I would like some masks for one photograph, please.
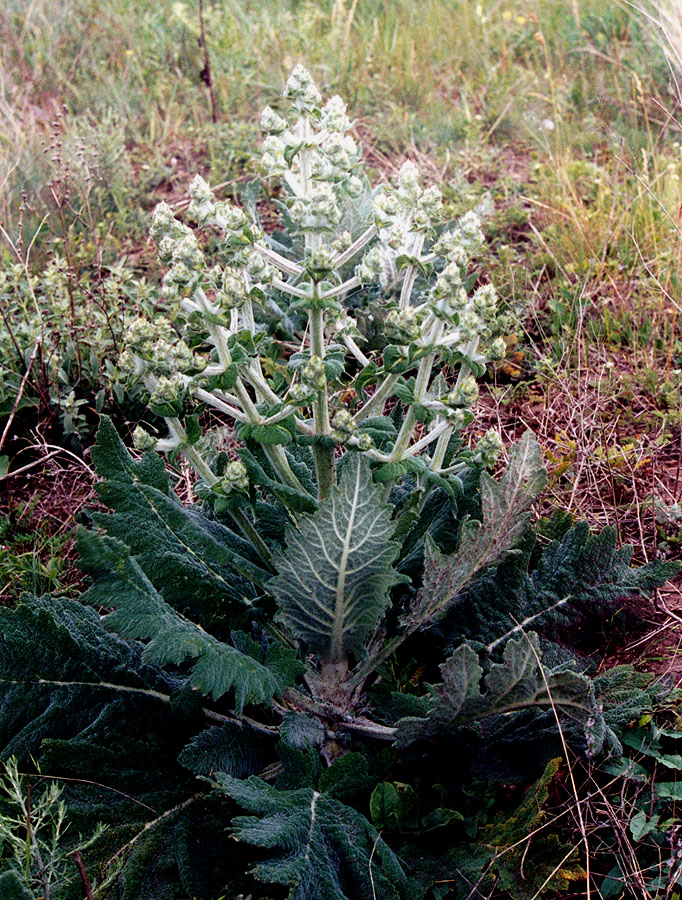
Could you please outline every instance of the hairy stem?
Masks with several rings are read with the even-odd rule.
[[[398,381],[399,375],[388,375],[370,398],[353,417],[357,424],[378,410],[380,412],[385,402],[391,395],[394,387]]]
[[[315,444],[313,447],[319,499],[323,499],[328,495],[334,480],[334,461],[333,448]],[[325,381],[325,388],[317,393],[313,406],[313,417],[316,437],[329,437],[331,433],[328,398]],[[311,354],[323,360],[325,355],[324,332],[324,310],[315,308],[310,313]]]

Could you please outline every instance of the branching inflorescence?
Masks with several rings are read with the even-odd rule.
[[[468,264],[484,242],[479,219],[470,211],[451,228],[442,230],[443,204],[437,187],[421,188],[416,165],[405,162],[394,185],[369,186],[344,102],[336,95],[325,103],[306,70],[298,65],[286,84],[283,116],[267,106],[260,121],[266,134],[261,162],[267,177],[281,181],[281,216],[288,229],[289,247],[273,239],[243,209],[216,199],[207,183],[198,174],[192,183],[189,213],[202,229],[219,234],[216,265],[211,265],[193,229],[178,220],[165,202],[156,207],[151,232],[162,262],[170,266],[163,280],[164,294],[176,311],[174,324],[167,317],[132,322],[120,368],[144,382],[152,411],[166,419],[170,437],[159,441],[140,428],[134,437],[141,448],[178,449],[187,456],[208,488],[218,495],[247,488],[248,478],[242,463],[232,463],[219,479],[209,468],[180,420],[188,401],[214,408],[245,427],[262,445],[278,480],[298,490],[303,489],[282,448],[298,435],[313,445],[318,499],[325,498],[335,478],[335,449],[340,446],[364,454],[384,469],[379,478],[389,483],[407,471],[442,476],[457,472],[467,464],[446,459],[451,436],[472,421],[478,390],[476,381],[488,360],[503,356],[505,317],[498,313],[495,289],[487,283],[470,294],[465,287]],[[378,446],[371,425],[397,398],[408,407],[396,434]],[[383,333],[380,349],[370,348],[351,310],[366,309]],[[475,449],[476,462],[490,465],[500,449],[497,434],[489,431]],[[274,340],[263,323],[287,321],[298,352]],[[184,325],[185,336],[179,339],[176,324]]]

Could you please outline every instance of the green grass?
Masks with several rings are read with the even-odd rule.
[[[52,174],[51,151],[41,153],[41,141],[49,140],[49,124],[65,106],[57,131],[68,155],[80,138],[102,156],[108,196],[100,201],[101,212],[124,218],[152,185],[172,173],[173,160],[210,166],[217,181],[236,174],[246,143],[243,123],[253,122],[263,105],[276,99],[293,64],[302,59],[325,88],[340,92],[383,152],[403,152],[414,147],[442,158],[467,142],[476,149],[490,143],[526,154],[529,147],[546,157],[575,146],[588,155],[601,145],[605,129],[611,129],[637,152],[651,141],[651,126],[638,94],[664,99],[667,72],[663,54],[626,8],[607,0],[560,3],[543,0],[480,5],[470,0],[421,0],[416,16],[414,0],[323,0],[319,2],[226,0],[206,3],[206,25],[221,128],[207,128],[210,118],[208,93],[199,75],[204,63],[198,40],[198,2],[159,4],[144,0],[61,0],[9,0],[1,14],[3,80],[0,102],[5,135],[0,140],[0,171],[10,174],[1,213],[16,230],[19,192],[23,189],[37,202]]]

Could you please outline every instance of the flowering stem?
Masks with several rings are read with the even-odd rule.
[[[370,398],[353,417],[356,424],[360,422],[367,417],[379,407],[383,407],[384,402],[390,397],[394,387],[399,379],[399,375],[388,375],[383,382],[380,387],[378,387]]]
[[[417,266],[409,265],[406,270],[401,291],[399,304],[401,309],[408,307],[418,272]],[[425,235],[419,232],[414,241],[412,252],[414,257],[419,257],[424,245]]]
[[[364,247],[368,243],[373,239],[377,232],[376,225],[371,225],[352,243],[350,247],[335,258],[334,263],[336,268],[340,268]]]
[[[318,498],[322,499],[327,496],[334,480],[334,469],[333,448],[317,444],[313,446],[318,489]],[[327,437],[331,435],[328,399],[325,379],[325,388],[317,393],[313,406],[313,415],[315,431],[315,435],[319,437]],[[325,355],[324,336],[324,309],[315,308],[310,311],[311,354],[323,360]]]
[[[343,340],[349,350],[362,365],[365,366],[369,365],[371,361],[359,348],[354,340],[349,336],[345,336]]]
[[[407,412],[392,451],[391,455],[393,462],[399,462],[404,456],[405,451],[413,436],[416,418],[411,405]],[[435,354],[429,354],[421,360],[414,390],[414,403],[421,403],[428,387],[432,369],[436,356]]]
[[[193,447],[189,445],[187,434],[179,419],[167,418],[166,422],[171,433],[179,442],[179,447],[182,453],[190,463],[202,481],[209,486],[216,484],[219,479],[212,471],[199,452]],[[243,511],[237,508],[232,508],[229,513],[246,538],[250,540],[265,560],[270,560],[273,555]]]
[[[263,450],[273,468],[282,481],[299,491],[305,492],[304,488],[292,470],[282,447],[277,445],[269,446],[263,444]],[[252,424],[261,424],[261,417],[242,380],[239,376],[235,382],[233,389],[246,416],[248,422]],[[209,321],[208,326],[211,337],[217,350],[221,365],[227,370],[232,361],[231,354],[222,327]],[[210,302],[200,287],[195,293],[195,297],[204,311],[211,313]]]
[[[442,421],[422,438],[406,449],[403,458],[415,455],[431,443],[438,438],[442,437],[447,430],[453,428],[446,421]]]
[[[298,264],[277,253],[277,252],[257,242],[254,247],[259,254],[286,274],[295,275],[299,275],[303,272],[303,268]]]
[[[338,286],[327,291],[321,295],[323,299],[329,299],[344,294],[353,289],[361,285],[361,281],[357,276],[353,276]]]
[[[454,429],[453,425],[448,425],[446,429],[440,434],[431,460],[430,467],[433,471],[438,472],[442,465],[448,445]]]

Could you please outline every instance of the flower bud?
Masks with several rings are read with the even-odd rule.
[[[340,443],[344,443],[356,434],[358,427],[349,411],[345,409],[341,409],[335,415],[333,421],[333,438]]]
[[[421,195],[421,190],[419,184],[419,171],[414,163],[408,160],[402,166],[399,172],[398,179],[398,193],[401,198],[411,204],[415,203]]]
[[[350,128],[351,124],[346,113],[346,105],[340,96],[336,95],[327,101],[322,111],[321,120],[321,126],[331,132],[345,132]]]
[[[398,214],[399,208],[399,204],[394,193],[382,185],[372,201],[373,212],[377,222],[378,227],[385,227],[391,222],[392,218]]]
[[[360,451],[368,451],[374,447],[374,441],[370,434],[366,433],[359,434],[357,441],[357,446]]]
[[[189,214],[197,219],[200,224],[204,224],[212,219],[215,213],[215,204],[213,194],[207,182],[200,176],[196,175],[191,184],[189,190],[191,201],[188,211]]]
[[[494,361],[498,361],[505,358],[507,350],[504,338],[500,336],[494,339],[491,344],[488,353],[489,358]]]
[[[335,270],[334,255],[331,247],[327,245],[323,245],[313,250],[306,252],[305,264],[306,270],[314,281],[319,282]]]
[[[454,428],[458,430],[464,427],[468,422],[470,417],[467,414],[466,410],[459,408],[446,410],[443,415]]]
[[[296,383],[290,387],[287,397],[288,402],[297,405],[308,405],[310,401],[314,398],[316,392],[306,384]]]
[[[435,186],[429,186],[422,194],[417,203],[417,207],[414,214],[414,226],[419,230],[427,230],[436,226],[442,221],[443,213],[443,205],[441,191]]]
[[[240,461],[234,461],[227,464],[224,474],[216,486],[221,493],[228,494],[236,490],[244,492],[248,490],[249,484],[248,474],[245,465]]]
[[[469,252],[474,252],[480,248],[483,244],[484,238],[479,217],[475,212],[469,211],[458,222],[458,229],[462,242]]]
[[[340,233],[334,240],[331,246],[333,250],[336,254],[342,254],[352,245],[352,237],[350,232],[347,230]]]
[[[355,273],[362,284],[367,284],[378,279],[383,271],[383,263],[380,248],[375,245],[366,252],[361,262],[355,269]]]
[[[405,344],[417,340],[420,335],[420,324],[419,317],[415,311],[411,308],[391,310],[386,317],[385,326],[386,339],[392,343]]]
[[[457,408],[470,408],[477,402],[479,390],[477,382],[473,376],[468,375],[445,396],[442,402],[447,406]]]
[[[139,425],[135,427],[132,435],[134,448],[142,451],[153,450],[157,443],[157,439],[143,428],[143,427]]]
[[[301,369],[301,378],[303,382],[316,392],[324,390],[326,386],[326,374],[323,360],[319,356],[313,355]]]
[[[284,97],[292,101],[292,106],[297,110],[303,112],[309,112],[321,103],[321,95],[307,70],[299,63],[294,69],[287,82],[284,93]]]
[[[248,254],[246,266],[246,271],[253,281],[262,285],[270,284],[275,276],[275,271],[271,265],[264,259],[258,251],[254,250]]]
[[[241,307],[247,298],[248,291],[245,276],[241,270],[229,266],[224,269],[222,277],[222,289],[218,294],[219,303],[225,308],[230,309]]]
[[[158,410],[157,414],[168,416],[180,414],[185,393],[185,385],[183,376],[178,373],[168,376],[161,376],[151,393],[149,403],[153,411]]]
[[[261,130],[270,134],[279,135],[287,129],[287,124],[286,120],[274,111],[270,106],[266,106],[262,112],[260,124]]]
[[[502,450],[503,446],[501,438],[499,434],[495,429],[491,428],[480,439],[476,447],[476,452],[480,457],[481,461],[485,466],[489,467],[494,465]]]
[[[287,171],[288,167],[285,156],[286,145],[282,139],[274,135],[269,135],[263,143],[263,154],[261,158],[261,164],[265,170],[267,175],[272,177],[281,175]]]
[[[173,263],[186,266],[189,270],[198,271],[204,268],[205,262],[203,253],[199,247],[197,240],[193,233],[189,233],[181,239],[175,242],[172,255]]]
[[[492,284],[486,284],[476,290],[472,298],[472,302],[475,310],[482,316],[486,318],[492,317],[496,311],[498,299],[496,291]]]
[[[466,310],[461,313],[459,320],[459,330],[461,335],[461,339],[468,342],[473,340],[478,337],[482,329],[482,322],[478,315],[472,310]]]
[[[175,221],[175,217],[170,206],[163,201],[156,206],[152,215],[152,223],[150,229],[150,234],[153,240],[158,243],[163,238],[170,235]]]
[[[224,221],[224,228],[229,232],[240,232],[248,223],[247,217],[242,209],[234,205],[225,203],[221,207],[221,211]]]

